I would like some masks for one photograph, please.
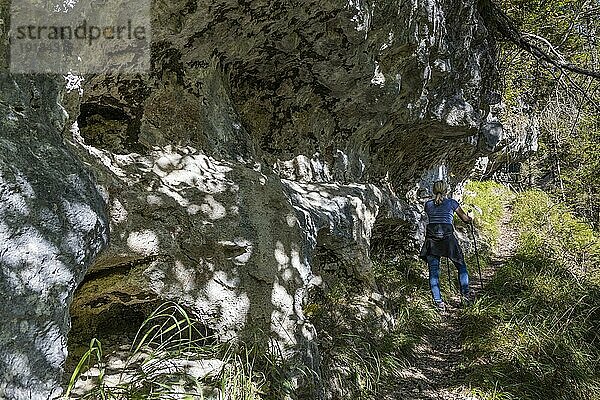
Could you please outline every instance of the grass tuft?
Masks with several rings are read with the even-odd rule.
[[[297,388],[300,381],[314,379],[314,374],[294,359],[286,359],[266,334],[257,332],[245,342],[239,341],[220,342],[216,336],[207,334],[203,324],[188,314],[184,308],[172,302],[167,302],[159,307],[147,318],[138,331],[134,343],[126,354],[125,365],[115,366],[105,360],[100,341],[93,339],[88,350],[81,359],[72,375],[64,398],[91,399],[206,399],[233,400],[255,400],[284,399]]]

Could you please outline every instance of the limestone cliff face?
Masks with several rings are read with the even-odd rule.
[[[29,166],[18,173],[3,167],[2,180],[12,179],[14,188],[1,196],[37,194],[18,203],[63,222],[35,233],[42,242],[59,236],[66,244],[53,243],[52,251],[73,274],[59,292],[33,293],[27,298],[63,304],[48,315],[43,311],[17,316],[2,308],[11,323],[1,328],[3,339],[23,321],[64,321],[58,330],[63,339],[69,315],[65,307],[92,259],[105,244],[109,219],[110,244],[93,263],[72,304],[73,325],[78,337],[93,336],[107,327],[131,329],[120,324],[105,324],[113,317],[160,299],[173,299],[186,306],[223,338],[243,336],[248,329],[266,330],[286,353],[307,347],[317,333],[302,312],[307,290],[346,273],[372,286],[370,253],[377,241],[410,248],[420,226],[418,201],[427,185],[442,169],[458,180],[466,176],[478,157],[493,150],[501,135],[501,125],[488,115],[493,75],[493,48],[473,1],[427,0],[395,1],[195,1],[153,2],[152,72],[138,76],[88,76],[62,102],[70,117],[63,130],[64,141],[45,132],[64,126],[53,121],[60,113],[58,90],[41,91],[56,81],[50,78],[26,80],[28,87],[14,86],[15,97],[2,94],[3,136],[24,140],[12,132],[28,132],[47,152],[19,151],[3,146],[3,155]],[[17,114],[17,100],[31,91],[40,91],[39,121],[8,128]],[[43,373],[31,368],[29,379],[43,380],[45,388],[56,384],[65,349],[63,342],[52,345],[54,368]],[[3,257],[2,285],[17,291],[12,275],[17,268]],[[39,166],[32,158],[50,160],[60,157],[67,167],[59,171]],[[20,184],[20,179],[53,189],[48,195]],[[3,247],[20,255],[15,243],[5,241]],[[79,204],[85,219],[66,205]],[[99,190],[87,180],[84,170],[93,175]],[[22,310],[37,309],[23,297]],[[47,329],[32,323],[30,331]],[[15,80],[6,74],[1,84]],[[26,398],[19,394],[6,394],[10,398]],[[34,114],[28,110],[18,122]]]
[[[89,171],[64,146],[60,134],[66,118],[64,110],[59,106],[61,82],[47,77],[17,77],[2,73],[0,79],[0,204],[0,288],[3,298],[0,304],[0,399],[45,399],[61,394],[58,384],[66,354],[66,346],[69,323],[68,309],[75,289],[82,280],[93,259],[108,242],[108,220],[104,200],[93,182]]]
[[[156,3],[153,12],[153,74],[140,79],[106,78],[99,77],[87,83],[81,118],[83,136],[90,135],[89,141],[119,153],[140,152],[169,144],[191,145],[216,158],[257,160],[287,177],[323,181],[364,181],[381,178],[387,174],[396,185],[412,185],[415,177],[435,163],[451,159],[460,146],[464,165],[454,160],[455,169],[468,170],[479,139],[489,139],[488,103],[491,98],[492,51],[487,35],[472,2],[414,0],[410,2],[316,1],[284,2],[264,2],[212,1]],[[285,163],[292,160],[311,169],[310,176]],[[113,127],[101,135],[96,131],[103,122]]]

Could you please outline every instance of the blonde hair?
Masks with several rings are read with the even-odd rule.
[[[440,180],[433,183],[433,193],[435,197],[434,200],[435,205],[438,206],[442,203],[446,194],[448,188],[446,182]]]

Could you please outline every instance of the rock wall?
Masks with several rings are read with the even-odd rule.
[[[252,329],[272,333],[273,343],[288,354],[307,347],[317,333],[302,312],[308,288],[333,281],[342,273],[372,287],[370,251],[393,236],[393,249],[414,248],[420,225],[419,201],[440,169],[457,181],[466,176],[477,158],[493,150],[503,129],[489,115],[493,70],[493,45],[472,1],[429,0],[391,1],[194,1],[153,2],[152,70],[147,75],[68,77],[72,90],[59,99],[58,81],[49,77],[21,78],[29,87],[13,84],[14,97],[2,93],[3,137],[17,144],[3,146],[3,157],[20,159],[21,174],[3,167],[1,179],[13,182],[0,193],[16,207],[26,207],[52,222],[34,235],[19,229],[24,241],[38,236],[44,257],[55,257],[71,274],[60,279],[60,291],[53,291],[51,302],[43,290],[22,298],[24,317],[2,308],[11,322],[2,328],[2,338],[27,325],[23,338],[36,332],[57,332],[50,369],[4,368],[6,398],[26,398],[18,386],[36,380],[32,399],[55,391],[65,353],[64,340],[72,291],[88,272],[70,308],[78,338],[107,329],[99,323],[163,298],[182,303],[222,338],[242,337]],[[18,99],[30,91],[42,91],[36,100],[41,108],[35,114],[17,110]],[[11,277],[21,269],[4,254],[2,284],[17,291]],[[9,254],[24,258],[17,241],[3,242]],[[42,256],[28,255],[45,268],[55,270]],[[90,262],[105,245],[110,224],[110,244],[87,270]],[[46,151],[21,150],[33,140]],[[52,313],[36,308],[40,302],[54,306]],[[4,86],[17,79],[5,74],[1,79]],[[100,190],[89,181],[85,172],[92,174]],[[54,174],[52,164],[66,165]],[[34,357],[37,351],[24,352],[22,357]],[[55,131],[63,128],[63,143]],[[42,274],[44,285],[54,280]]]
[[[60,134],[67,115],[60,105],[61,82],[47,77],[16,77],[0,72],[0,207],[0,290],[4,297],[0,305],[0,399],[46,399],[61,394],[58,384],[66,354],[67,335],[70,325],[67,311],[75,289],[82,280],[95,256],[104,248],[108,241],[108,220],[104,200],[93,183],[89,171],[64,146]]]

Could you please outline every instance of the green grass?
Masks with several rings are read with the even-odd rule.
[[[600,254],[600,245],[597,234],[586,224],[576,218],[564,207],[553,202],[547,194],[541,191],[533,190],[521,194],[516,200],[517,205],[513,217],[514,223],[521,231],[519,247],[520,255],[529,259],[531,264],[546,263],[549,259],[555,266],[567,269],[570,274],[575,276],[595,267],[598,263]]]
[[[415,349],[425,332],[431,329],[439,320],[439,315],[432,309],[427,280],[419,274],[425,267],[423,263],[411,262],[392,262],[374,261],[374,274],[380,290],[385,296],[385,304],[369,298],[369,291],[362,288],[350,279],[337,281],[333,287],[317,288],[311,297],[312,301],[306,308],[306,313],[315,324],[319,335],[317,339],[322,359],[321,369],[323,384],[328,394],[334,399],[379,400],[384,393],[393,391],[393,387],[402,381],[398,374],[413,357]]]
[[[94,338],[91,341],[88,349],[81,358],[74,370],[65,393],[65,399],[70,398],[71,393],[77,381],[81,376],[84,371],[89,370],[98,363],[100,372],[97,378],[96,386],[98,387],[98,394],[102,399],[107,397],[103,390],[104,385],[103,384],[104,368],[102,364],[103,354],[101,342]]]
[[[110,367],[105,360],[100,341],[93,339],[88,350],[81,359],[72,375],[64,399],[72,398],[77,384],[88,380],[86,373],[93,368],[100,372],[93,383],[78,399],[168,399],[279,400],[284,399],[297,388],[299,382],[312,380],[315,375],[293,359],[285,359],[265,333],[257,332],[245,341],[235,341],[221,342],[215,337],[207,334],[201,323],[190,316],[183,307],[169,301],[156,309],[143,323],[120,371],[111,371],[112,380],[107,379],[107,371]],[[221,367],[204,376],[198,377],[173,360],[189,362],[212,360],[222,361]],[[116,382],[114,376],[120,377]]]
[[[528,191],[517,196],[514,200],[513,223],[519,233],[517,254],[498,270],[482,298],[462,315],[464,326],[463,334],[469,361],[468,380],[474,392],[486,399],[531,399],[600,400],[600,294],[598,260],[598,237],[587,225],[579,221],[560,205],[553,202],[544,192]]]

